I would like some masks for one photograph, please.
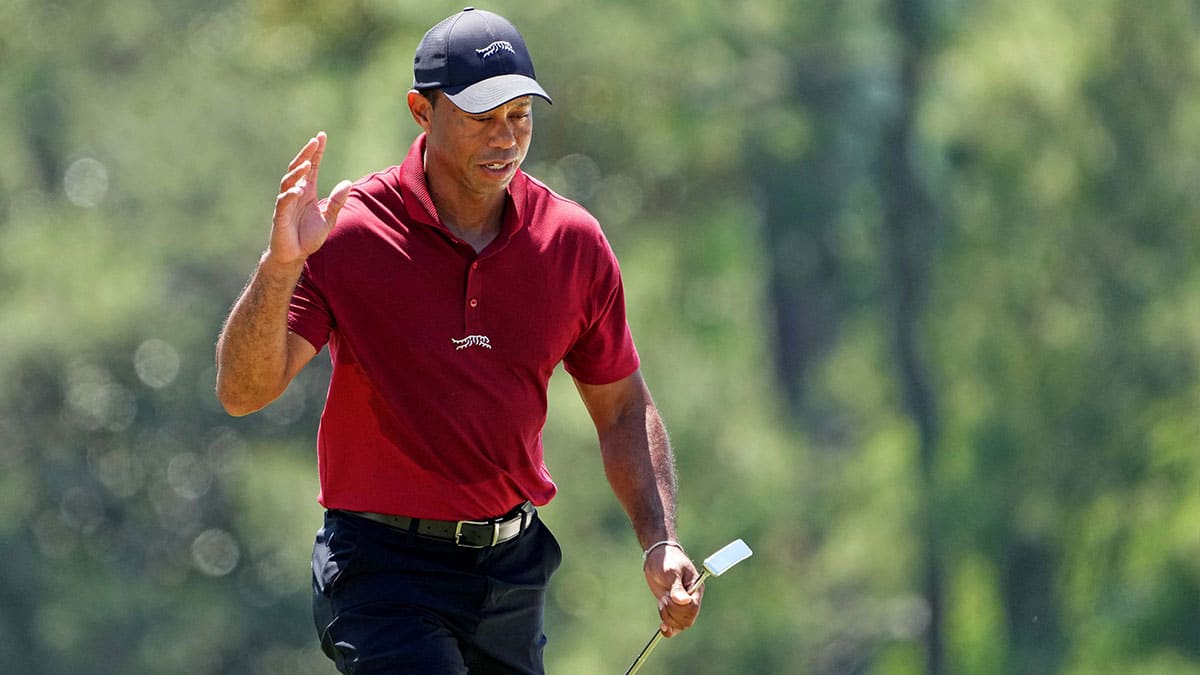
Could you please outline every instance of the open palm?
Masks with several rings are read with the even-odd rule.
[[[317,194],[317,185],[320,163],[326,146],[326,134],[320,132],[302,148],[289,165],[288,170],[281,181],[274,212],[269,252],[270,256],[280,263],[301,262],[322,246],[349,194],[351,183],[343,180],[333,189],[327,202],[322,205]]]

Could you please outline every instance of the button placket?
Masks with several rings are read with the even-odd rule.
[[[464,303],[464,319],[469,333],[473,334],[479,332],[479,313],[476,311],[480,304],[481,279],[478,271],[480,266],[479,261],[475,260],[470,264],[467,275]]]

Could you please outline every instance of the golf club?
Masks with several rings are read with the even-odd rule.
[[[740,539],[736,539],[722,548],[704,560],[702,572],[688,590],[689,594],[695,592],[705,581],[710,576],[720,576],[734,566],[751,556],[753,551]],[[654,635],[641,652],[627,671],[625,675],[632,675],[638,671],[656,645],[664,637],[660,629]]]

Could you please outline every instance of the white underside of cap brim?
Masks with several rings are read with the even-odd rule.
[[[480,114],[522,96],[537,96],[551,103],[551,99],[536,81],[524,75],[511,74],[492,77],[473,84],[455,94],[443,93],[458,107],[469,114]]]

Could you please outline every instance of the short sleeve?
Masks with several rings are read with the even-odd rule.
[[[288,318],[288,328],[308,341],[318,352],[328,341],[334,324],[332,314],[325,299],[313,277],[313,269],[310,263],[306,263],[289,305]]]
[[[605,243],[601,261],[596,272],[587,304],[592,308],[589,324],[564,358],[564,369],[581,383],[597,385],[611,383],[629,376],[638,369],[640,362],[627,320],[623,283],[615,256]]]

